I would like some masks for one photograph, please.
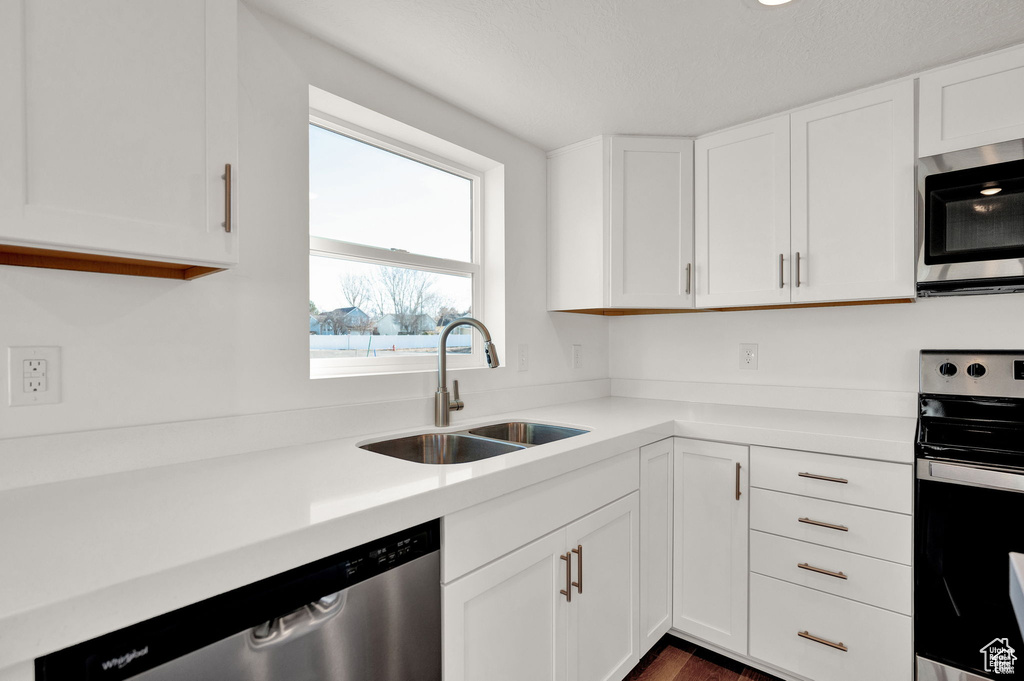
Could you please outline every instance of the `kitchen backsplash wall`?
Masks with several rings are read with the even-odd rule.
[[[306,317],[308,285],[307,200],[308,87],[309,83],[505,164],[506,334],[499,349],[506,368],[458,372],[468,403],[476,392],[607,378],[607,321],[581,315],[549,315],[545,310],[546,159],[542,151],[365,63],[240,5],[240,125],[238,183],[239,264],[236,269],[187,283],[40,269],[0,267],[0,347],[57,345],[62,348],[63,402],[54,406],[10,407],[0,399],[0,439],[95,429],[429,397],[437,385],[433,373],[309,380]],[[519,343],[529,344],[529,371],[517,372],[515,358]],[[569,349],[572,343],[584,344],[584,368],[572,370]],[[423,401],[418,423],[428,424],[432,416],[428,399]],[[7,390],[6,360],[0,363],[0,382]]]
[[[1024,294],[921,299],[905,304],[621,317],[610,320],[610,376],[615,379],[812,387],[917,393],[918,378],[918,351],[927,348],[1024,348]],[[758,344],[758,370],[739,369],[740,343]]]

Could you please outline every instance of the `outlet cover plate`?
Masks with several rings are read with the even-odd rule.
[[[30,406],[61,403],[61,384],[60,347],[54,346],[44,347],[8,347],[8,404],[12,406]],[[43,360],[44,373],[39,376],[37,360]],[[27,368],[32,361],[31,370]]]
[[[742,370],[758,370],[758,344],[744,343],[740,344],[739,367]]]

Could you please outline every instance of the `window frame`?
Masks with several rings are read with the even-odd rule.
[[[462,261],[412,253],[396,248],[383,248],[309,235],[309,255],[418,270],[445,275],[468,276],[471,281],[471,315],[476,318],[484,318],[483,223],[484,174],[454,161],[342,120],[323,111],[309,107],[309,124],[471,181],[471,261]],[[401,355],[389,357],[309,358],[310,378],[325,378],[352,375],[405,373],[436,371],[438,356],[437,352],[420,356]],[[474,340],[470,354],[448,353],[447,366],[452,369],[482,367],[485,363],[481,343]]]

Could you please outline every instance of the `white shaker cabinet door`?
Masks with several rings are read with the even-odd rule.
[[[443,587],[443,678],[447,681],[521,681],[525,679],[540,681],[564,681],[566,672],[565,653],[567,609],[570,605],[561,593],[567,586],[564,528],[548,535]]]
[[[699,138],[695,144],[695,182],[696,306],[703,308],[714,307],[783,304],[790,302],[790,162],[790,129],[788,116],[781,116]]]
[[[639,494],[635,492],[580,519],[566,528],[567,547],[575,560],[573,596],[569,608],[567,675],[568,681],[621,681],[639,661]],[[521,675],[520,679],[535,678]]]
[[[640,448],[641,467],[640,560],[641,577],[640,586],[641,599],[640,654],[644,654],[654,646],[672,625],[672,573],[673,455],[673,438],[668,438]]]
[[[910,298],[915,296],[914,208],[915,194],[914,109],[914,83],[908,80],[792,113],[792,303],[803,303],[865,299]]]
[[[225,164],[235,164],[237,149],[237,9],[234,0],[176,0],[172,2],[129,0],[11,0],[0,3],[0,156],[0,244],[200,264],[230,264],[237,261],[235,234],[225,232]]]
[[[920,79],[920,104],[919,155],[923,157],[1018,139],[1024,136],[1024,46],[965,61],[924,74]]]
[[[677,629],[742,655],[747,653],[748,514],[749,502],[748,447],[737,445],[677,438],[675,443],[674,586],[673,627]]]
[[[692,189],[693,183],[693,142],[686,139],[616,136],[611,138],[610,227],[610,300],[612,307],[681,308],[692,307],[693,223]]]

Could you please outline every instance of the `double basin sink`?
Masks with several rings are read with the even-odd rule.
[[[425,433],[360,445],[362,449],[412,462],[428,464],[452,464],[472,462],[556,441],[590,432],[581,429],[526,422],[506,422],[471,428],[463,431],[444,433]]]

